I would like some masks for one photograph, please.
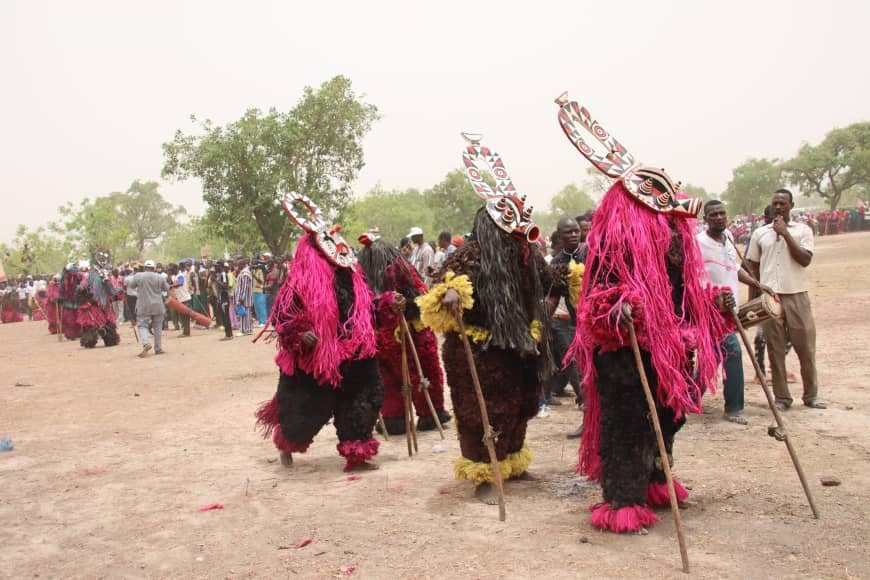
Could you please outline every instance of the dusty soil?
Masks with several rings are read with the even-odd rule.
[[[454,430],[448,431],[444,453],[433,453],[438,433],[421,434],[419,455],[409,459],[402,438],[381,445],[380,470],[349,481],[335,449],[336,437],[329,425],[291,471],[280,466],[273,446],[254,431],[253,411],[259,402],[272,396],[277,379],[272,346],[240,340],[219,343],[220,331],[199,331],[183,341],[170,331],[165,343],[168,355],[139,360],[131,329],[125,327],[119,348],[86,350],[48,335],[43,322],[0,326],[0,436],[11,437],[16,449],[0,454],[0,577],[365,577],[682,577],[672,517],[667,511],[647,536],[618,536],[598,532],[589,525],[587,507],[600,499],[600,491],[573,476],[577,445],[563,436],[579,422],[578,410],[568,405],[553,409],[549,418],[532,420],[528,439],[535,456],[532,480],[508,483],[507,522],[498,522],[496,509],[472,501],[469,484],[452,479],[452,463],[459,453]],[[675,474],[691,489],[691,504],[682,514],[693,574],[698,577],[869,577],[870,431],[866,357],[870,343],[870,235],[865,233],[818,239],[812,273],[822,397],[831,405],[826,412],[795,407],[784,416],[821,512],[821,520],[813,519],[783,444],[766,435],[771,418],[759,387],[746,380],[748,428],[723,422],[721,394],[707,398],[705,415],[693,417],[677,438]],[[843,485],[822,487],[821,476],[836,476]],[[196,509],[217,502],[225,509],[201,512]],[[798,372],[797,359],[790,355],[789,369]]]

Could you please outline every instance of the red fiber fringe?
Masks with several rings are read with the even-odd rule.
[[[650,506],[658,506],[669,505],[670,501],[667,483],[650,482],[646,492],[646,503]],[[675,494],[678,502],[685,501],[688,497],[688,492],[677,479],[673,479]]]
[[[257,418],[257,425],[261,430],[263,437],[266,438],[271,434],[275,426],[279,424],[278,414],[279,410],[277,396],[274,396],[273,398],[261,404],[258,408],[255,414]]]
[[[337,445],[338,453],[346,459],[346,465],[343,471],[350,471],[353,466],[364,462],[372,458],[377,454],[379,447],[379,442],[373,438],[365,441],[359,440],[345,441],[341,442]]]
[[[278,426],[274,429],[273,436],[273,441],[277,449],[289,453],[304,453],[312,443],[313,439],[306,442],[300,443],[288,441],[283,435],[281,428]]]
[[[627,506],[613,510],[610,503],[600,503],[590,507],[591,514],[590,523],[598,529],[618,533],[627,533],[639,531],[641,527],[650,527],[659,520],[653,511],[644,506],[638,505]]]
[[[99,328],[107,324],[110,319],[114,323],[114,315],[108,315],[100,308],[89,302],[85,302],[78,307],[76,314],[76,322],[84,328]]]

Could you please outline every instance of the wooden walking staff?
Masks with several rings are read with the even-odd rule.
[[[383,416],[379,411],[377,421],[382,431],[382,435],[384,436],[385,441],[389,442],[390,440],[386,427]]]
[[[667,452],[659,421],[655,403],[644,368],[633,322],[631,322],[628,327],[636,364],[648,405],[651,419],[655,433],[662,465],[666,477],[671,509],[674,519],[684,573],[689,573],[689,563],[685,539],[682,528],[681,519]]]
[[[62,342],[64,337],[62,327],[61,306],[59,301],[55,301],[56,321],[58,331],[57,336],[58,342]]]
[[[467,361],[480,410],[484,433],[483,439],[488,451],[493,472],[498,500],[499,512],[499,521],[506,521],[506,512],[503,480],[501,474],[494,443],[495,437],[489,419],[485,400],[480,383],[470,344],[467,337],[461,311],[456,316],[459,327],[459,333],[466,353]]]
[[[419,387],[423,393],[432,417],[439,432],[441,439],[445,439],[443,427],[436,411],[430,395],[428,391],[429,383],[428,379],[423,375],[423,371],[415,344],[411,335],[410,330],[404,315],[401,318],[402,332],[407,338],[420,380]]]
[[[815,519],[819,519],[820,515],[816,506],[804,472],[786,431],[781,415],[776,407],[774,398],[763,372],[755,356],[753,356],[749,340],[745,330],[736,313],[732,312],[732,316],[745,347],[753,364],[754,369],[766,397],[768,404],[776,422],[777,426],[768,428],[768,434],[777,440],[784,442],[796,471]]]
[[[820,517],[804,472],[786,431],[781,415],[776,407],[775,400],[758,361],[755,357],[746,332],[736,312],[732,312],[731,314],[746,350],[753,364],[754,370],[764,393],[777,426],[768,429],[768,434],[772,437],[785,443],[786,447],[796,471],[815,519],[819,519]],[[739,249],[732,241],[731,243],[741,260],[741,267],[760,291],[764,291],[759,281],[754,278],[745,263],[746,259]]]
[[[417,446],[413,404],[410,393],[411,388],[410,383],[410,376],[408,364],[405,337],[402,332],[401,341],[401,352],[402,360],[401,364],[402,380],[402,387],[401,387],[405,417],[406,437],[409,457],[418,450]]]

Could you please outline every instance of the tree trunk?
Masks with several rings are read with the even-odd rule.
[[[842,189],[838,187],[832,175],[828,171],[828,176],[831,187],[831,192],[828,199],[829,201],[829,210],[834,211],[837,207],[842,195]]]
[[[270,251],[274,255],[276,251],[276,244],[268,229],[266,221],[262,211],[258,209],[254,209],[253,214],[258,227],[264,240]]]
[[[287,247],[290,241],[292,232],[292,228],[288,228],[282,235],[275,253],[273,254],[276,258],[279,256],[283,256],[286,252]]]

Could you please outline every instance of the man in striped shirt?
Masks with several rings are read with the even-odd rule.
[[[253,278],[249,266],[248,260],[244,258],[239,261],[240,269],[234,293],[235,302],[237,305],[237,315],[239,322],[239,327],[242,335],[252,335],[253,295]],[[244,307],[244,314],[241,313],[239,307]]]

